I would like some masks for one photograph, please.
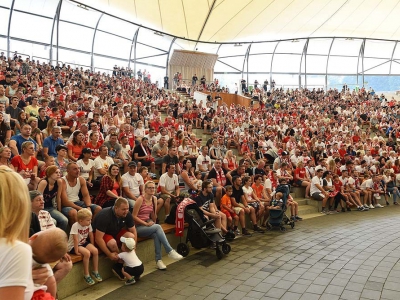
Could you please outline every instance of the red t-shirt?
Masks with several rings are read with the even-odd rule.
[[[79,158],[79,157],[82,153],[82,151],[85,146],[84,144],[78,145],[74,145],[71,143],[69,143],[68,146],[68,150],[72,150],[73,157],[77,159]]]
[[[294,171],[294,178],[295,180],[302,179],[306,178],[306,170],[303,166],[303,168],[296,168]]]
[[[11,161],[11,164],[16,168],[17,168],[16,172],[18,173],[22,171],[22,170],[29,171],[33,171],[34,166],[38,166],[38,162],[36,158],[32,156],[30,162],[26,165],[24,164],[20,155],[17,155],[16,157],[15,155]]]
[[[99,141],[98,143],[97,141],[97,145],[93,145],[91,142],[87,143],[85,147],[88,148],[92,149],[92,157],[96,157],[99,156],[99,149],[102,144],[103,143]]]

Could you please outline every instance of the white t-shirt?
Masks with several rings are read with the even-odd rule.
[[[93,231],[91,225],[87,226],[82,226],[77,222],[76,222],[72,225],[68,242],[68,252],[70,252],[74,247],[74,242],[73,235],[78,235],[78,246],[80,246],[86,243],[87,238],[89,235],[89,233]]]
[[[122,187],[129,187],[129,191],[136,197],[139,197],[140,195],[140,186],[143,185],[144,185],[144,181],[141,175],[137,173],[136,172],[134,176],[130,175],[128,172],[121,176],[122,180]]]
[[[32,277],[32,250],[29,245],[20,241],[16,241],[13,245],[7,243],[5,238],[0,238],[0,288],[15,286],[21,286],[25,287],[24,300],[30,300],[33,294],[34,288]]]
[[[81,176],[86,180],[90,179],[89,178],[89,174],[92,168],[95,165],[93,160],[91,159],[90,158],[88,164],[86,164],[81,158],[80,160],[78,160],[76,164],[77,164],[80,169],[80,176]]]
[[[253,191],[252,187],[250,185],[248,188],[244,186],[243,185],[242,189],[245,194],[246,194],[248,199],[251,200],[253,199],[252,195]]]
[[[168,173],[166,172],[160,177],[159,181],[159,185],[160,187],[164,187],[169,193],[173,193],[175,190],[176,186],[179,186],[179,182],[178,177],[175,173],[172,178],[168,176]]]
[[[322,187],[323,186],[322,179],[322,178],[317,177],[319,176],[314,176],[311,181],[310,193],[311,195],[315,193],[321,193],[321,192],[316,186],[316,184],[318,184]]]
[[[200,154],[197,159],[196,162],[196,170],[199,170],[199,165],[203,166],[207,171],[209,170],[209,166],[211,163],[211,159],[208,155],[204,156],[201,154]]]
[[[102,176],[98,171],[98,169],[102,169],[103,168],[107,170],[114,162],[112,158],[108,156],[107,156],[105,160],[98,156],[94,161],[94,177],[95,179],[100,176]]]
[[[134,267],[140,266],[142,263],[138,257],[137,256],[135,251],[133,250],[130,252],[122,252],[118,254],[119,258],[123,260],[124,262],[124,266],[131,267],[133,268]]]

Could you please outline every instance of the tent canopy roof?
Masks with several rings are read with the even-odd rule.
[[[240,42],[263,41],[312,37],[352,37],[396,40],[400,39],[400,1],[396,0],[80,0],[81,3],[141,25],[179,37],[208,42]]]

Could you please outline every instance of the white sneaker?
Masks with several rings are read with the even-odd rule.
[[[174,250],[171,250],[168,254],[169,257],[175,260],[179,260],[183,259],[183,256],[178,253]]]
[[[370,207],[366,204],[362,205],[366,208],[368,208]]]
[[[385,206],[383,206],[378,203],[378,204],[375,205],[376,208],[383,208]]]
[[[375,208],[371,203],[369,207],[370,209],[374,209]]]
[[[156,265],[157,269],[162,270],[166,270],[167,267],[165,265],[162,260],[158,260],[156,263]]]

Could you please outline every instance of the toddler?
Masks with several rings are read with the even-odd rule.
[[[133,238],[129,238],[121,237],[120,240],[122,243],[121,251],[118,255],[120,259],[124,261],[124,265],[122,269],[122,273],[127,279],[124,285],[131,285],[140,279],[140,275],[144,272],[144,266],[140,260],[137,256],[135,250],[135,241]]]
[[[195,178],[193,181],[193,185],[196,186],[198,192],[200,192],[202,189],[202,184],[203,182],[201,178],[202,178],[202,173],[200,171],[196,171],[194,172]]]
[[[71,228],[70,235],[68,243],[68,251],[72,254],[80,255],[83,257],[84,275],[85,282],[89,285],[96,284],[92,278],[89,274],[89,260],[92,255],[93,269],[92,274],[94,278],[97,282],[101,282],[102,278],[98,272],[98,251],[94,244],[94,237],[91,224],[92,214],[89,209],[84,208],[78,211],[77,216],[77,222],[73,224]],[[89,243],[88,236],[90,241]]]
[[[57,227],[43,231],[41,231],[33,235],[29,240],[29,244],[31,245],[33,256],[33,268],[42,267],[47,268],[49,276],[47,281],[48,286],[35,285],[35,290],[32,299],[40,299],[44,300],[49,299],[54,299],[52,295],[56,295],[56,283],[53,272],[49,264],[59,260],[67,253],[67,236],[65,232]],[[47,289],[52,293],[46,293]],[[52,280],[48,279],[52,276]]]

